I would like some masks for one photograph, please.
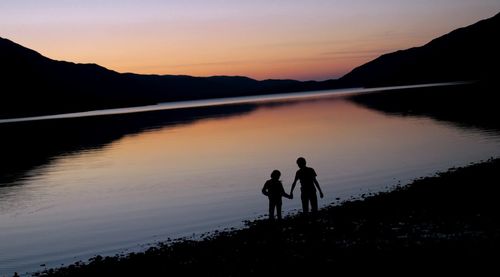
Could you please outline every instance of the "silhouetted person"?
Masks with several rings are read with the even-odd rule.
[[[262,193],[267,196],[268,196],[269,200],[269,219],[272,220],[274,219],[274,215],[275,209],[278,220],[281,220],[282,197],[291,198],[284,190],[282,183],[279,179],[281,175],[280,171],[274,170],[271,174],[271,179],[267,180],[262,189]]]
[[[303,212],[305,213],[309,212],[309,202],[311,206],[311,210],[314,214],[318,209],[318,204],[316,192],[316,188],[318,189],[321,198],[323,198],[323,194],[319,184],[316,178],[317,175],[314,169],[306,166],[306,162],[305,158],[301,157],[297,159],[297,164],[299,168],[297,172],[293,183],[291,188],[290,197],[294,198],[293,197],[293,191],[295,187],[298,180],[300,180],[301,188],[301,197]]]

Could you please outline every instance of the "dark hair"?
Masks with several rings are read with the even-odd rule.
[[[273,170],[271,174],[271,178],[274,179],[279,179],[281,175],[281,172],[278,170]]]
[[[299,157],[296,162],[298,162],[296,163],[300,166],[301,165],[305,166],[306,165],[306,161],[305,158],[301,157]]]

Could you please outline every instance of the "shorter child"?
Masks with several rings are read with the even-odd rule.
[[[267,180],[262,189],[262,193],[267,196],[268,196],[269,200],[269,219],[272,220],[274,219],[274,213],[276,208],[276,212],[278,220],[281,220],[282,196],[287,197],[285,198],[291,199],[291,196],[285,193],[282,183],[279,179],[281,175],[280,171],[274,170],[271,174],[271,179]]]

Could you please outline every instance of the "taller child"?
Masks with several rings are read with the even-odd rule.
[[[293,183],[291,189],[290,196],[293,197],[293,191],[296,185],[297,181],[301,180],[300,181],[301,187],[301,197],[303,212],[308,214],[309,210],[309,203],[311,206],[311,210],[314,214],[318,209],[318,202],[316,192],[316,187],[319,192],[321,198],[323,198],[323,193],[320,187],[319,183],[316,179],[317,175],[314,169],[306,166],[306,161],[304,157],[299,157],[296,162],[299,168],[297,172]]]

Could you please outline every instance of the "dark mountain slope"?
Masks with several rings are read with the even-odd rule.
[[[231,97],[256,94],[264,94],[333,88],[337,85],[335,81],[317,82],[303,82],[291,80],[271,80],[259,81],[245,77],[216,76],[212,77],[200,77],[165,75],[143,75],[128,73],[122,74],[94,64],[78,64],[67,62],[51,60],[34,51],[19,45],[9,40],[0,37],[0,118],[19,116],[72,112],[107,108],[133,106],[171,101],[225,97]]]
[[[122,74],[94,64],[79,64],[52,60],[9,40],[0,38],[0,118],[82,111],[108,108],[134,106],[171,101],[227,97],[326,89],[359,86],[374,86],[408,84],[462,80],[494,80],[499,74],[498,66],[500,59],[499,51],[500,47],[500,14],[464,28],[459,29],[434,40],[423,46],[387,54],[357,68],[338,80],[300,82],[293,80],[269,80],[259,81],[244,77],[235,76],[193,77],[189,76]]]
[[[458,29],[431,41],[426,45],[384,55],[355,69],[340,79],[341,81],[356,85],[371,86],[423,83],[462,80],[477,80],[492,79],[498,77],[499,73],[498,67],[500,59],[500,13],[493,17],[463,28]]]

